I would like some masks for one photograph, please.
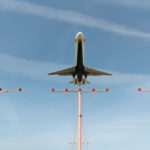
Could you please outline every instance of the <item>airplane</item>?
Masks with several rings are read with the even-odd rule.
[[[87,68],[84,64],[84,47],[85,41],[84,36],[82,32],[78,32],[75,38],[76,55],[76,66],[75,66],[65,69],[50,73],[48,73],[48,75],[52,75],[69,76],[73,76],[73,81],[69,82],[75,85],[76,84],[80,86],[86,84],[91,83],[87,81],[87,76],[96,76],[107,75],[111,75],[113,74],[109,73],[98,70],[88,67]]]

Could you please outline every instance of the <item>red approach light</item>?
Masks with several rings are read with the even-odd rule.
[[[66,87],[65,92],[68,92],[68,88],[67,89]]]
[[[92,91],[95,92],[95,88],[93,88]]]
[[[19,87],[19,91],[22,91],[21,87],[20,89]]]
[[[107,92],[110,90],[107,88],[104,90]]]
[[[81,92],[82,91],[81,88],[77,91]]]
[[[55,90],[56,89],[52,88],[52,92],[55,92]]]
[[[143,89],[139,88],[138,87],[138,91],[141,91]]]
[[[0,88],[0,91],[2,91],[2,88]]]

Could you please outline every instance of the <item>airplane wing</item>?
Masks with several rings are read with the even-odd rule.
[[[111,75],[113,74],[109,73],[98,70],[88,67],[84,67],[84,72],[89,76],[94,76],[107,75]]]
[[[55,75],[66,76],[73,75],[74,74],[76,70],[76,66],[68,68],[54,72],[50,73],[47,74],[49,75]]]

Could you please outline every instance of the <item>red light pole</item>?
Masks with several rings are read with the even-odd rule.
[[[69,91],[67,88],[63,91],[55,91],[54,87],[52,90],[52,92],[70,92],[70,93],[73,92],[78,92],[78,97],[79,95],[78,99],[79,107],[78,118],[79,122],[78,137],[78,141],[79,139],[78,144],[78,150],[81,150],[82,144],[82,127],[81,126],[82,116],[81,103],[82,105],[81,101],[83,100],[81,100],[82,94],[82,92],[94,92],[94,93],[98,92],[96,93],[101,92],[108,92],[109,90],[107,87],[104,91],[96,91],[94,88],[90,91],[83,90],[83,91],[81,90],[83,89],[74,90],[76,91],[73,90]]]

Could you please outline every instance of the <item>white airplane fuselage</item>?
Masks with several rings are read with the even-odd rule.
[[[78,32],[75,38],[76,64],[78,62],[77,57],[80,50],[79,49],[81,48],[81,52],[82,52],[82,59],[83,59],[83,63],[84,63],[84,44],[85,44],[85,39],[84,39],[84,36],[82,32]],[[81,45],[80,45],[81,44]],[[81,47],[80,47],[81,46]]]
[[[85,41],[84,36],[82,32],[78,32],[75,38],[75,42],[76,56],[76,71],[77,79],[74,78],[74,80],[73,78],[74,82],[77,82],[78,85],[82,85],[84,81],[82,81],[87,79],[83,79],[84,65],[84,45]],[[76,79],[77,81],[75,81]]]

